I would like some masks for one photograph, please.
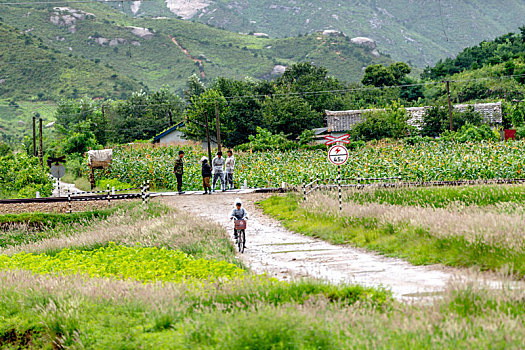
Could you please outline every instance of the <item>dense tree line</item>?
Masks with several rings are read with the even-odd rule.
[[[421,77],[427,80],[437,80],[458,73],[468,70],[473,70],[478,69],[486,65],[498,64],[510,61],[517,58],[521,58],[525,57],[525,26],[520,27],[520,33],[509,33],[496,38],[492,41],[484,41],[475,46],[466,48],[454,58],[448,58],[444,60],[440,60],[434,67],[427,67]],[[510,75],[515,74],[524,74],[525,70],[517,72],[509,71]]]

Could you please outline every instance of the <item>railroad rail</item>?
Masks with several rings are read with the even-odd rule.
[[[150,197],[151,197],[149,181],[145,181],[141,187],[128,188],[124,189],[110,189],[108,184],[107,190],[71,192],[68,191],[67,196],[36,198],[12,199],[6,199],[0,200],[0,204],[18,204],[41,203],[48,203],[69,202],[69,207],[68,212],[72,214],[72,202],[81,202],[106,200],[109,205],[112,201],[138,198],[142,199],[143,208],[146,209],[149,203]],[[115,192],[133,191],[134,190],[140,190],[140,193],[132,193],[116,194]]]

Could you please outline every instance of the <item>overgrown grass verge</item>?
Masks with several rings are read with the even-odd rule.
[[[392,302],[384,292],[360,287],[336,287],[313,281],[285,283],[263,278],[238,280],[231,283],[215,283],[199,288],[184,284],[144,284],[103,279],[90,279],[35,276],[23,271],[15,272],[0,272],[0,347],[32,347],[142,348],[261,349],[412,348],[520,348],[525,338],[523,319],[525,312],[519,291],[505,288],[495,292],[471,285],[450,289],[434,304],[409,305]]]
[[[144,212],[140,204],[136,202],[129,202],[119,204],[108,208],[68,214],[52,213],[33,213],[11,214],[0,215],[0,252],[3,250],[32,244],[50,239],[73,236],[90,229],[94,227],[98,227],[104,223],[112,220],[116,217],[127,217],[130,224],[144,217],[158,217],[163,214],[168,212],[169,208],[154,203]]]
[[[339,214],[335,207],[331,212],[319,210],[315,207],[300,206],[300,197],[295,195],[287,196],[274,196],[259,202],[265,213],[282,221],[285,227],[296,232],[320,238],[336,244],[350,244],[379,252],[388,256],[403,258],[416,265],[433,264],[439,263],[450,266],[461,267],[478,267],[483,270],[498,270],[506,266],[519,277],[523,277],[525,273],[525,252],[519,243],[514,250],[504,245],[494,244],[479,239],[471,241],[460,235],[454,236],[437,236],[431,233],[428,229],[411,225],[405,222],[399,225],[381,221],[374,217],[350,217]]]
[[[459,186],[424,188],[382,189],[346,191],[346,200],[360,204],[369,203],[375,203],[396,205],[444,208],[451,205],[475,206],[492,206],[504,203],[512,203],[521,204],[525,203],[525,187],[522,185],[478,185],[474,186]]]

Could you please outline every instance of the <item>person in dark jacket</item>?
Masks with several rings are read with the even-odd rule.
[[[184,170],[184,162],[183,164],[184,151],[180,150],[178,158],[177,157],[175,161],[174,172],[176,176],[178,193],[181,194],[185,193],[182,189],[183,176]]]
[[[208,161],[207,157],[203,157],[201,158],[202,168],[202,175],[203,181],[204,193],[202,194],[211,194],[211,192],[210,179],[212,175],[212,171],[211,167],[208,163]]]

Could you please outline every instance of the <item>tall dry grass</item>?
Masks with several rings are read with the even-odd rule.
[[[182,284],[144,284],[96,278],[87,279],[81,276],[39,276],[23,271],[1,271],[0,276],[0,294],[9,295],[12,301],[36,310],[35,316],[48,324],[53,316],[63,323],[72,318],[83,340],[90,334],[83,334],[82,305],[105,302],[112,306],[121,306],[137,319],[137,327],[145,332],[153,332],[141,326],[147,320],[157,320],[161,317],[169,317],[166,337],[182,335],[186,346],[214,348],[263,347],[268,344],[282,344],[290,341],[300,348],[408,348],[425,344],[427,348],[456,347],[485,348],[493,345],[497,348],[518,348],[525,340],[524,309],[523,304],[525,289],[514,288],[512,280],[501,277],[501,288],[494,289],[477,275],[473,275],[466,283],[464,279],[451,282],[444,293],[432,303],[399,303],[391,301],[384,308],[371,308],[361,303],[348,304],[334,303],[319,295],[299,302],[276,302],[265,297],[264,289],[258,289],[255,280],[238,281],[236,285],[217,283],[200,288]],[[224,297],[231,294],[242,296],[237,304]],[[106,332],[115,332],[111,327],[105,327]],[[9,291],[20,291],[14,297]],[[300,333],[309,335],[301,338]]]
[[[338,199],[335,193],[325,192],[318,192],[309,197],[302,207],[309,211],[324,214],[363,219],[375,219],[380,224],[391,224],[397,226],[409,226],[424,229],[434,236],[440,238],[461,237],[471,243],[478,242],[493,246],[497,246],[521,251],[525,250],[525,219],[523,206],[511,203],[488,207],[452,205],[445,208],[438,208],[370,203],[361,204],[353,202],[344,202],[342,211],[340,213]]]

